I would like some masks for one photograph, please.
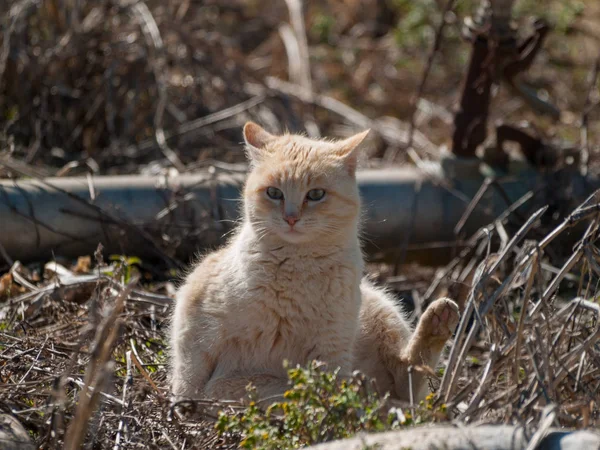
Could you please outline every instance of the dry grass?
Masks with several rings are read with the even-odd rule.
[[[213,429],[216,412],[236,405],[207,401],[183,405],[196,411],[194,420],[184,420],[173,412],[166,381],[166,350],[164,334],[173,291],[172,283],[151,281],[141,262],[133,259],[104,263],[98,251],[95,264],[83,257],[71,269],[52,262],[33,271],[17,263],[1,280],[3,297],[0,359],[1,373],[0,397],[4,408],[16,415],[43,448],[79,448],[82,441],[95,448],[152,446],[157,447],[235,448],[236,441],[222,441]],[[459,420],[464,423],[514,423],[535,426],[550,414],[549,424],[579,428],[599,426],[600,408],[597,401],[600,384],[599,305],[597,301],[600,251],[596,244],[600,222],[600,199],[596,194],[541,240],[527,240],[533,229],[540,230],[539,215],[534,215],[512,239],[500,244],[497,253],[488,253],[487,237],[496,240],[498,223],[471,238],[472,248],[433,275],[430,270],[414,276],[422,307],[438,293],[452,288],[465,309],[452,350],[439,377],[431,380],[438,390],[437,405],[446,404],[447,416],[437,414],[431,421]],[[585,232],[569,257],[556,261],[551,257],[553,241],[579,222],[586,223]],[[423,285],[423,275],[429,273],[430,281]],[[464,298],[455,288],[463,285]]]
[[[125,285],[123,272],[131,271],[120,263],[105,265],[101,263],[92,271],[88,260],[83,259],[72,269],[88,273],[78,273],[56,263],[48,263],[43,280],[36,283],[40,288],[4,299],[1,338],[2,385],[0,391],[3,407],[16,414],[38,444],[46,448],[80,448],[84,439],[88,446],[109,448],[113,446],[131,448],[152,446],[160,448],[185,441],[204,448],[220,443],[211,426],[203,422],[187,425],[174,419],[166,383],[164,327],[171,298],[161,293],[166,289],[158,285],[153,289],[136,290],[139,278],[134,267],[134,280]],[[30,279],[32,274],[21,267],[11,271],[13,279]],[[11,286],[10,276],[4,276],[2,287]]]

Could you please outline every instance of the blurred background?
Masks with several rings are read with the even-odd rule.
[[[451,140],[454,119],[471,53],[471,45],[464,37],[464,21],[486,3],[478,0],[341,0],[311,1],[211,0],[207,1],[9,0],[0,5],[3,27],[0,50],[0,151],[37,168],[45,174],[75,175],[91,171],[98,174],[159,173],[168,166],[184,172],[214,162],[243,163],[240,126],[249,118],[274,131],[306,132],[312,136],[345,136],[363,127],[375,128],[366,164],[373,166],[414,164],[406,148],[410,146],[423,160],[435,160]],[[533,17],[544,19],[552,28],[524,79],[537,96],[550,102],[561,112],[559,117],[540,114],[502,84],[494,88],[488,125],[500,119],[514,123],[527,119],[537,136],[579,144],[583,109],[598,101],[598,91],[589,87],[600,42],[600,4],[595,0],[516,1],[513,12],[516,36],[523,40],[533,32]],[[590,164],[597,152],[597,111],[589,110]],[[7,176],[7,169],[0,168],[0,176]]]

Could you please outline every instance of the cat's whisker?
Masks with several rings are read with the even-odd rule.
[[[222,238],[225,238],[233,234],[237,231],[235,228],[232,229],[226,232],[222,235]]]
[[[259,243],[268,235],[270,230],[266,227],[256,227],[255,225],[254,230],[256,234],[256,242]]]

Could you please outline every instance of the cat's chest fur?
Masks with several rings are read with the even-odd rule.
[[[293,363],[304,364],[312,359],[326,360],[335,357],[343,357],[342,353],[350,351],[356,332],[354,328],[360,307],[359,282],[362,270],[362,261],[358,248],[340,249],[314,254],[304,249],[301,253],[291,247],[268,252],[248,252],[241,256],[236,276],[240,280],[231,311],[223,320],[224,334],[228,336],[222,357],[222,368],[235,366],[238,372],[261,370],[278,372],[282,369],[281,361],[286,359]],[[227,361],[228,353],[235,354],[240,350],[250,357],[235,361]]]

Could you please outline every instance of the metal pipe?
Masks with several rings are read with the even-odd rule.
[[[73,257],[93,253],[100,241],[108,253],[136,255],[141,257],[186,258],[205,248],[220,245],[239,217],[239,193],[245,175],[205,171],[201,173],[168,177],[136,176],[112,176],[88,178],[50,178],[42,180],[0,180],[0,255],[6,254],[13,260],[29,261],[59,256]],[[364,207],[363,235],[368,253],[372,258],[385,256],[414,245],[456,240],[454,229],[484,181],[477,169],[461,172],[456,163],[435,167],[436,175],[427,175],[415,168],[393,168],[358,172],[358,179]],[[535,199],[526,206],[523,213],[551,199],[576,202],[600,186],[598,179],[570,173],[562,179],[561,189],[555,189],[557,179],[528,170],[520,175],[502,178],[495,189],[488,188],[462,229],[468,235],[496,218],[512,203],[531,191],[537,192]]]

